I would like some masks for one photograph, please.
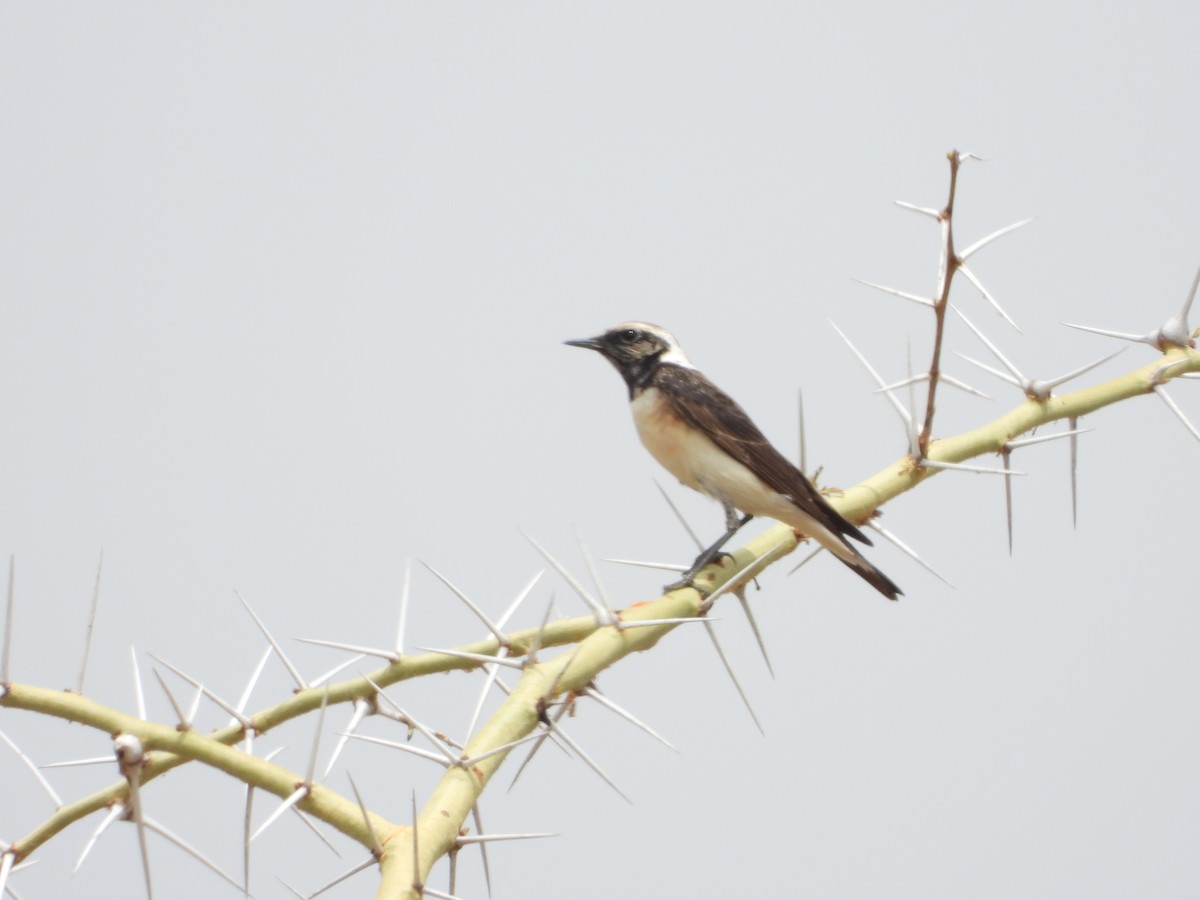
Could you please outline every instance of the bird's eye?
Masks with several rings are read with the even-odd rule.
[[[623,343],[633,343],[638,337],[638,332],[634,329],[626,329],[620,333],[619,338]]]

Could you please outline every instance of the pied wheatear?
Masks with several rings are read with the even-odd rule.
[[[770,444],[743,409],[694,367],[671,334],[663,328],[643,322],[627,322],[615,326],[596,338],[566,341],[568,345],[596,350],[612,363],[627,383],[633,416],[640,439],[656,460],[683,484],[719,501],[726,511],[727,534],[702,554],[678,585],[689,584],[696,573],[713,559],[721,547],[750,517],[763,516],[783,522],[801,534],[814,539],[884,595],[893,601],[903,592],[847,542],[847,535],[870,546],[871,541],[830,506],[805,475]]]

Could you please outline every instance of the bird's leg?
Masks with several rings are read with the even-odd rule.
[[[693,580],[697,574],[721,554],[721,548],[748,522],[754,517],[750,514],[746,514],[739,517],[733,506],[724,503],[727,530],[716,542],[700,553],[688,570],[684,572],[680,579],[664,588],[664,592],[668,592],[686,587],[693,586]]]

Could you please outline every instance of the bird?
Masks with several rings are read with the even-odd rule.
[[[628,387],[630,406],[639,437],[650,454],[681,483],[722,503],[726,518],[727,533],[704,553],[673,588],[687,586],[736,531],[754,516],[771,518],[791,526],[798,533],[815,540],[887,598],[894,600],[904,592],[848,542],[848,537],[871,546],[871,541],[832,507],[809,479],[771,444],[739,404],[705,377],[691,362],[672,334],[660,326],[632,320],[618,324],[596,337],[563,342],[570,346],[595,350],[614,366]]]

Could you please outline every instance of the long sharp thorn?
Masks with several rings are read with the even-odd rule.
[[[443,575],[427,563],[421,561],[422,565],[439,580],[467,606],[485,626],[501,645],[508,644],[508,638],[485,613],[458,588]]]
[[[980,239],[962,251],[959,255],[960,260],[964,261],[976,252],[996,239],[1012,232],[1034,221],[1034,217],[1028,217],[996,231]]]
[[[770,676],[774,680],[775,674],[762,636],[751,608],[742,591],[736,594],[750,627]]]
[[[301,896],[303,900],[312,900],[327,891],[357,874],[377,864],[377,859],[372,855],[363,862],[356,865],[347,871],[337,876],[307,896],[297,894],[297,896]]]
[[[992,474],[1026,476],[1026,472],[1017,470],[1001,469],[927,459],[923,459],[920,465],[932,468],[970,472],[980,474]]]
[[[318,715],[309,762],[306,772],[305,782],[308,786],[313,784],[314,776],[320,741],[329,695],[328,687],[322,692],[322,699]]]
[[[264,636],[275,651],[293,679],[301,690],[308,689],[308,685],[274,638],[261,619],[239,592],[235,591],[235,595],[246,609]]]
[[[538,734],[533,732],[515,740],[506,743],[461,760],[459,767],[464,768],[469,768],[491,757],[508,751],[515,747],[528,742],[537,738]]]
[[[208,868],[213,872],[236,888],[240,890],[242,886],[194,847],[160,823],[146,816],[144,820],[145,826],[178,847]]]
[[[919,437],[916,423],[917,409],[914,384],[912,378],[913,374],[911,344],[911,339],[906,339],[906,365],[908,376],[907,382],[908,388],[908,408],[910,412],[910,422],[908,429],[909,452],[915,457],[919,454]],[[931,389],[936,390],[938,381],[930,375]]]
[[[632,560],[613,558],[603,558],[603,561],[612,563],[622,565],[674,572],[686,572],[689,566],[671,563]]]
[[[799,468],[802,473],[807,473],[807,458],[806,435],[803,395],[802,389],[797,389],[798,409],[798,438]]]
[[[103,549],[101,549],[87,626],[85,632],[85,637],[81,664],[76,683],[76,693],[83,695],[85,678],[98,606],[103,563]]]
[[[11,849],[0,855],[0,896],[7,890],[6,886],[9,875],[13,868],[15,859],[15,854]]]
[[[237,715],[240,717],[243,713],[248,702],[251,693],[264,668],[266,663],[273,648],[268,646],[260,659],[249,680],[236,706]]]
[[[479,654],[463,651],[448,649],[418,646],[413,649],[427,653],[431,653],[469,660],[488,665],[501,665],[511,668],[519,669],[524,668],[524,664],[516,660],[495,655]]]
[[[396,656],[402,655],[410,593],[411,575],[411,559],[406,559],[402,584],[399,617],[395,647]]]
[[[299,642],[328,648],[341,650],[357,654],[359,659],[365,656],[381,658],[391,663],[399,661],[399,655],[393,651],[384,649],[313,638],[294,638]]]
[[[301,810],[292,805],[291,811],[334,855],[340,859],[341,855],[333,844],[321,832],[316,826],[309,816],[306,816]]]
[[[813,550],[791,569],[785,574],[789,575],[793,574],[819,554],[824,549],[819,546]]]
[[[29,757],[2,731],[0,731],[0,739],[4,740],[12,750],[27,767],[50,797],[56,809],[64,805],[62,800]]]
[[[203,684],[199,681],[163,659],[151,653],[152,658],[169,669],[179,677],[198,689],[199,695],[207,696],[217,705],[232,716],[243,726],[250,726],[250,721],[236,707],[229,704],[217,695],[205,688]],[[194,706],[188,718],[189,724],[194,718],[196,710]]]
[[[551,728],[557,736],[567,743],[571,748],[599,777],[632,806],[633,802],[598,765],[588,754],[556,724],[551,724]]]
[[[430,751],[404,743],[367,735],[346,733],[347,738],[387,747],[393,749],[401,750],[439,764],[444,768],[452,767],[443,754]],[[454,760],[456,765],[458,760]]]
[[[492,896],[492,886],[490,872],[490,867],[487,852],[486,843],[481,842],[480,846],[482,863],[485,876],[485,880],[488,896]],[[478,805],[477,803],[472,806],[472,814],[477,834],[482,836],[484,829]]]
[[[1079,368],[1067,374],[1045,382],[1046,387],[1051,388],[1056,387],[1097,367],[1123,353],[1128,348],[1122,347],[1113,353],[1093,362]]]
[[[988,348],[1020,384],[1024,384],[1027,380],[1012,362],[1008,360],[993,342],[989,340],[979,328],[954,304],[949,305],[962,320]]]
[[[452,753],[445,743],[426,727],[410,715],[383,692],[379,686],[367,676],[361,676],[376,689],[377,694],[389,704],[432,744],[447,760],[452,766],[458,764],[459,757]]]
[[[0,660],[0,690],[11,681],[10,672],[11,649],[13,632],[15,555],[10,555],[10,563],[8,577],[4,638],[2,660]]]
[[[889,541],[904,553],[940,580],[949,586],[954,587],[952,583],[915,552],[916,551],[895,535],[881,525],[874,519],[870,519],[865,524]]]
[[[135,823],[148,899],[152,900],[153,896],[151,873],[148,856],[144,819],[140,794],[140,766],[134,764],[126,775],[130,786],[130,795],[133,818]]]
[[[528,533],[522,532],[523,535],[547,561],[568,583],[590,609],[600,625],[608,625],[613,624],[612,617],[579,583],[570,573],[533,538]]]
[[[1006,473],[1004,477],[1006,512],[1008,547],[1010,558],[1012,554],[1013,542],[1012,489],[1011,476]],[[1006,445],[1001,451],[1004,467],[1007,471],[1010,466],[1011,448]]]
[[[609,598],[605,590],[593,560],[580,534],[576,531],[576,538],[587,569],[596,588],[599,599],[611,621],[617,618]]]
[[[280,877],[276,876],[277,880],[291,893],[300,900],[310,900],[310,898],[299,891]]]
[[[979,291],[980,293],[1007,322],[1019,333],[1023,333],[1015,321],[1003,308],[977,277],[967,266],[960,264],[957,268]]]
[[[954,350],[953,352],[962,359],[1021,389],[1023,382],[1007,373],[998,370],[958,351]]]
[[[1084,429],[1080,430],[1073,430],[1013,440],[1007,442],[1007,446],[1011,449],[1059,440],[1065,438],[1074,437],[1079,434],[1086,433],[1092,429]]]
[[[717,639],[714,628],[705,619],[707,632],[720,659],[726,671],[733,683],[742,701],[759,731],[765,736],[765,732],[736,675]]]
[[[371,837],[372,841],[372,851],[377,857],[382,855],[383,848],[370,816],[366,808],[360,793],[354,780],[351,774],[347,771],[347,776],[350,783],[362,816],[364,825]]]
[[[179,726],[190,729],[190,723],[181,708],[173,694],[156,668],[152,667],[152,671],[166,695],[176,715]]]
[[[884,388],[884,393],[899,414],[906,428],[906,434],[910,432],[913,426],[912,417],[908,411],[891,390],[887,388],[887,384],[864,356],[832,320],[828,320],[830,324],[851,350],[871,375],[879,387]]]
[[[673,513],[680,524],[695,544],[699,550],[704,550],[704,545],[694,530],[693,530],[667,492],[656,479],[653,482],[656,488]]]
[[[189,725],[195,722],[200,703],[205,694],[205,689],[203,685],[198,685],[193,701],[188,711],[187,718]]]
[[[95,757],[75,760],[50,763],[43,764],[38,767],[41,769],[47,769],[73,767],[100,764],[111,765],[112,761],[112,755],[107,756]]]
[[[1146,343],[1153,346],[1156,342],[1154,334],[1141,335],[1098,328],[1084,325],[1062,322],[1064,326],[1090,333],[1138,343]]]
[[[411,802],[412,810],[412,854],[413,870],[412,887],[418,894],[422,893],[423,886],[419,872],[419,847],[418,838],[417,807],[415,793],[415,789],[413,789]]]
[[[532,666],[537,664],[538,655],[543,646],[544,638],[544,633],[553,610],[555,598],[553,592],[548,602],[546,610],[538,630],[535,634],[529,650],[526,656],[525,665]]]
[[[1072,415],[1068,420],[1068,425],[1071,432],[1070,447],[1070,477],[1072,522],[1073,528],[1077,528],[1077,474],[1078,452],[1078,417]]]
[[[1155,386],[1154,391],[1195,438],[1200,442],[1200,432],[1192,424],[1181,409],[1169,396],[1162,384]]]
[[[73,876],[80,868],[99,838],[113,822],[117,820],[127,811],[127,807],[121,803],[116,803],[111,808],[86,843],[72,871]]]
[[[349,734],[354,733],[364,717],[370,712],[371,706],[368,702],[361,698],[357,698],[354,702],[352,717],[345,731],[341,735],[338,741],[322,776],[323,781],[327,779],[332,769],[343,750],[349,738]]]
[[[250,872],[251,868],[250,843],[252,824],[254,789],[252,784],[246,783],[245,788],[245,800],[242,827],[243,873],[243,883],[242,888],[244,896],[249,897]],[[253,729],[247,729],[245,733],[246,744],[245,751],[248,755],[253,755]]]
[[[474,707],[465,736],[464,741],[469,741],[474,732],[484,704],[491,689],[498,675],[499,666],[493,665],[485,665],[485,681],[477,702]],[[507,657],[508,648],[501,647],[499,652]]]
[[[931,307],[935,305],[932,299],[916,294],[904,291],[884,285],[859,278],[853,278],[852,280],[865,286],[870,287],[901,298],[909,300],[924,306]]]
[[[532,591],[544,573],[544,570],[539,570],[522,589],[514,600],[497,621],[497,625],[503,629],[520,606]]]
[[[606,697],[594,684],[585,689],[582,693],[591,698],[623,718],[661,743],[668,748],[678,753],[678,748],[652,728],[625,709]]]
[[[1196,296],[1197,292],[1200,287],[1200,267],[1193,279],[1189,292],[1185,300],[1178,317],[1181,323],[1184,323],[1185,327],[1189,316],[1191,307]]]
[[[301,785],[278,806],[249,838],[252,843],[281,816],[309,794],[310,788],[306,785]]]
[[[925,215],[941,221],[942,213],[938,210],[920,206],[904,201],[897,200],[893,202],[899,207]]]
[[[367,654],[356,654],[356,655],[340,663],[316,678],[312,682],[312,687],[319,687],[324,685],[337,674],[347,668],[361,661]]]
[[[463,835],[457,838],[456,842],[461,845],[480,844],[485,844],[496,841],[504,841],[525,840],[556,837],[561,836],[557,833],[514,833],[510,834],[489,834]]]

